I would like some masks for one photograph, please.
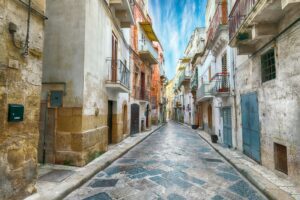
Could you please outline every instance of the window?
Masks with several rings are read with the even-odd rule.
[[[275,169],[282,172],[286,174],[288,174],[288,167],[287,154],[287,150],[286,146],[281,145],[281,144],[274,143],[274,153],[275,165]]]
[[[262,78],[262,82],[265,82],[276,78],[275,58],[275,56],[274,49],[272,49],[270,50],[261,56],[261,68]]]
[[[222,73],[227,73],[227,53],[225,53],[222,57]]]

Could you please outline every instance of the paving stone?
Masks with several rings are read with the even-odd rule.
[[[90,185],[89,183],[89,187],[95,188],[100,187],[113,187],[117,184],[118,180],[119,179],[94,179]]]
[[[255,190],[251,188],[249,184],[242,180],[229,187],[230,190],[235,193],[240,195],[241,196],[249,199],[250,200],[257,200],[262,199],[262,198],[256,195],[256,191],[253,191]]]
[[[168,200],[186,200],[183,196],[173,193],[169,195],[168,195],[167,199],[168,197]]]
[[[74,199],[81,199],[88,198],[90,194],[107,193],[111,199],[169,199],[176,200],[187,199],[192,200],[205,199],[211,199],[215,200],[222,199],[232,200],[251,199],[265,199],[252,185],[242,178],[240,174],[229,164],[205,142],[192,131],[177,124],[170,123],[158,133],[152,135],[131,150],[103,171],[99,173],[87,184],[72,193],[66,200],[73,200],[72,197],[77,197]]]
[[[171,182],[166,179],[159,176],[154,176],[156,177],[152,177],[149,179],[160,185],[166,188],[170,187],[172,184]]]
[[[217,173],[217,175],[227,180],[232,181],[236,181],[241,179],[237,176],[233,175],[229,173]]]
[[[100,193],[95,195],[94,195],[90,197],[84,198],[84,200],[112,200],[112,199],[107,193],[103,192]]]

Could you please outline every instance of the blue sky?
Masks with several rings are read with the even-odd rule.
[[[182,57],[185,49],[188,43],[190,37],[195,27],[204,27],[205,23],[205,14],[206,0],[149,0],[149,11],[152,18],[154,29],[163,47],[164,51],[165,61],[165,65],[167,76],[170,79],[174,77],[176,69],[177,60]]]

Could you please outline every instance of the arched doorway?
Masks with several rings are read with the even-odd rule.
[[[129,133],[134,134],[139,132],[139,112],[140,108],[138,104],[132,104],[131,107],[131,132]]]
[[[127,127],[128,119],[128,109],[126,103],[123,107],[123,134],[127,134],[127,130],[128,126]]]
[[[208,126],[211,130],[212,128],[212,107],[209,103],[208,108]]]

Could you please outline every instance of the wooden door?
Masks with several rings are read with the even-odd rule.
[[[243,150],[246,155],[258,162],[261,162],[260,149],[260,131],[259,120],[258,105],[257,94],[255,93],[250,93],[241,96],[241,103],[242,119],[242,123],[243,145]]]
[[[107,118],[108,134],[108,144],[111,144],[112,142],[112,130],[113,118],[112,120],[113,116],[113,101],[108,101],[108,113]]]
[[[56,120],[56,108],[48,108],[47,106],[47,102],[45,101],[41,102],[40,115],[39,131],[40,133],[39,137],[38,152],[38,162],[41,163],[55,163],[55,140]]]
[[[228,147],[232,147],[232,129],[231,112],[231,107],[226,107],[222,109],[223,121],[223,136],[224,144]]]
[[[118,77],[117,78],[118,58],[118,43],[117,39],[113,33],[112,35],[112,57],[111,74],[111,80],[112,82],[116,82]]]
[[[131,107],[131,134],[135,134],[139,132],[139,105],[137,104],[132,104]]]

